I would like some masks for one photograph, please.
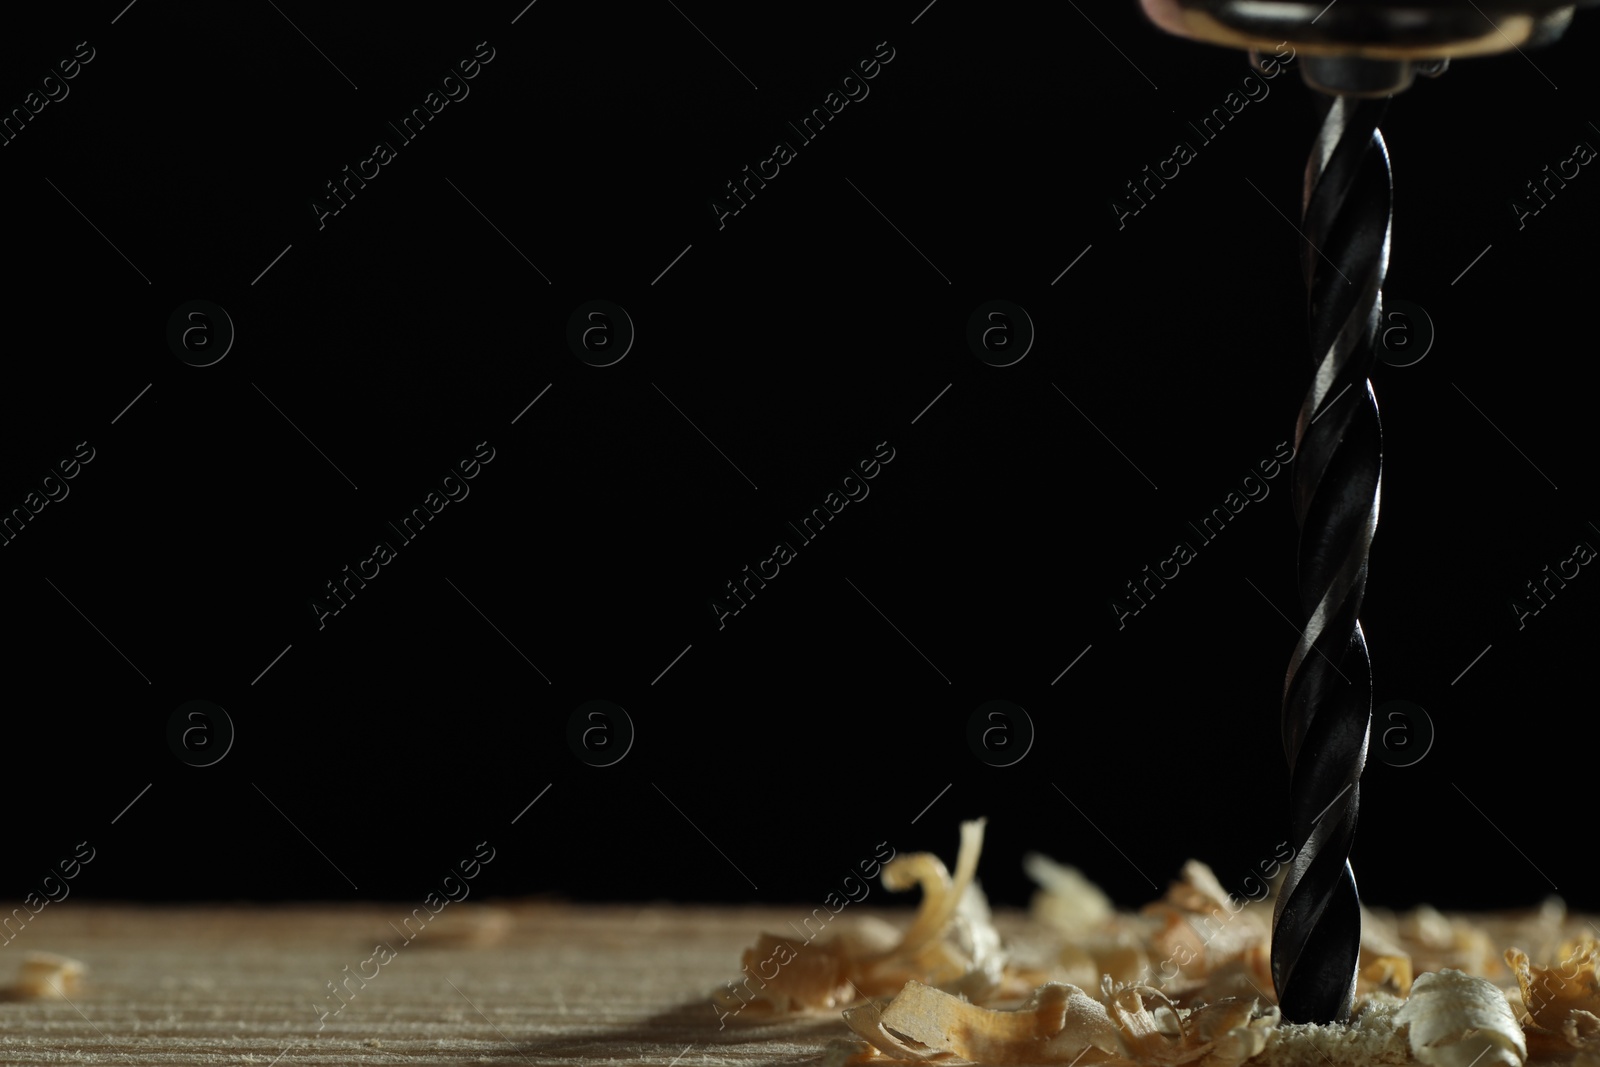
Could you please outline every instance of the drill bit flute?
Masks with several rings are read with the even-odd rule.
[[[1550,43],[1561,37],[1579,3],[1588,7],[1600,0],[1279,0],[1140,0],[1145,15],[1167,32],[1255,52],[1281,42],[1294,44],[1306,83],[1323,94],[1323,119],[1306,170],[1302,223],[1313,375],[1297,421],[1293,503],[1301,534],[1297,560],[1301,637],[1289,661],[1281,713],[1282,739],[1291,774],[1291,838],[1301,845],[1280,887],[1273,923],[1272,973],[1281,1012],[1289,1021],[1324,1023],[1349,1019],[1355,996],[1361,932],[1361,907],[1350,859],[1371,722],[1372,666],[1358,620],[1380,497],[1381,437],[1375,396],[1368,381],[1382,314],[1382,292],[1390,248],[1392,197],[1387,149],[1377,128],[1390,96],[1407,88],[1417,73],[1438,74],[1450,58]]]
[[[1297,422],[1293,502],[1301,532],[1298,559],[1302,637],[1289,662],[1282,708],[1283,743],[1291,772],[1291,840],[1302,843],[1278,893],[1272,943],[1272,975],[1283,1015],[1294,1021],[1347,1019],[1353,1003],[1360,942],[1360,902],[1348,857],[1357,821],[1359,786],[1370,733],[1372,682],[1367,648],[1357,617],[1365,589],[1369,548],[1376,528],[1380,493],[1381,443],[1376,399],[1369,383],[1389,253],[1392,200],[1387,150],[1376,125],[1388,101],[1337,97],[1329,102],[1307,165],[1302,229],[1309,326],[1315,370]]]

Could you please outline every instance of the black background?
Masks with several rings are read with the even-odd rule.
[[[1128,2],[1045,14],[1038,6],[790,4],[758,16],[728,5],[453,4],[419,15],[381,5],[114,3],[52,13],[0,39],[0,104],[9,109],[83,39],[97,56],[0,156],[9,314],[0,505],[9,510],[84,439],[96,457],[0,556],[6,614],[4,896],[19,898],[82,840],[97,850],[73,889],[86,897],[162,900],[419,899],[481,840],[497,850],[475,892],[602,900],[818,902],[880,844],[954,857],[959,818],[990,818],[980,877],[998,903],[1026,901],[1020,855],[1033,848],[1079,866],[1125,905],[1153,898],[1190,855],[1210,861],[1231,888],[1284,837],[1287,775],[1276,727],[1296,590],[1287,473],[1121,630],[1108,602],[1292,433],[1310,369],[1294,226],[1315,110],[1291,69],[1120,230],[1109,201],[1250,73],[1241,54],[1161,35]],[[1363,621],[1374,659],[1375,697],[1426,707],[1438,737],[1415,767],[1368,762],[1353,862],[1368,901],[1520,907],[1554,891],[1590,909],[1595,588],[1588,568],[1520,631],[1509,599],[1582,539],[1594,543],[1591,259],[1600,181],[1585,170],[1519,231],[1510,198],[1588,140],[1600,19],[1587,18],[1549,49],[1467,61],[1397,97],[1385,123],[1397,188],[1389,295],[1425,307],[1438,336],[1422,363],[1373,371],[1386,433],[1382,509]],[[481,440],[496,450],[470,489],[320,631],[309,601]],[[870,489],[720,631],[709,602],[882,440],[895,452]],[[854,103],[721,230],[707,203],[883,40],[895,54]],[[469,89],[319,231],[310,202],[482,40],[496,52]],[[996,297],[1025,306],[1039,337],[1020,364],[993,368],[966,347],[967,316]],[[616,766],[586,767],[566,746],[567,716],[590,698],[625,706],[638,738]],[[639,336],[620,364],[586,366],[566,346],[568,315],[591,298],[625,306]],[[1015,767],[986,767],[966,745],[967,717],[990,698],[1026,707],[1038,738]],[[224,706],[238,737],[214,767],[186,767],[166,746],[167,717],[191,698]],[[167,348],[167,317],[192,298],[225,306],[238,336],[223,362],[196,369]]]

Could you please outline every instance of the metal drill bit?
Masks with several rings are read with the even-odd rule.
[[[1371,665],[1359,618],[1380,497],[1381,437],[1376,400],[1368,381],[1381,315],[1381,291],[1389,258],[1392,191],[1386,146],[1377,128],[1388,99],[1326,98],[1327,111],[1307,165],[1303,206],[1304,260],[1314,377],[1297,419],[1293,500],[1299,529],[1298,580],[1303,633],[1288,666],[1282,710],[1283,743],[1291,773],[1290,832],[1300,848],[1287,870],[1276,904],[1271,951],[1273,976],[1281,1012],[1291,1022],[1347,1021],[1353,1005],[1360,944],[1360,904],[1349,856],[1356,823],[1371,720]]]

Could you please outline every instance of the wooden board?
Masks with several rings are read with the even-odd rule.
[[[681,1066],[800,1063],[848,1032],[837,1012],[776,1026],[738,1019],[721,1029],[709,993],[738,974],[741,953],[763,929],[777,931],[806,913],[804,908],[579,907],[554,904],[449,904],[407,945],[398,930],[409,913],[402,904],[328,907],[141,907],[101,905],[70,900],[47,906],[0,951],[0,983],[10,984],[27,952],[50,952],[80,960],[88,970],[75,993],[0,1001],[0,1062],[7,1064],[506,1064],[674,1064]],[[1005,933],[1021,924],[1021,914],[1000,914],[996,923]],[[328,984],[342,981],[348,1003],[341,1012]],[[910,910],[872,912],[903,927]],[[396,953],[386,964],[372,958],[380,940]]]
[[[67,900],[46,906],[0,948],[0,1064],[328,1064],[659,1065],[663,1067],[733,1067],[814,1063],[826,1045],[849,1034],[836,1010],[775,1024],[749,1011],[721,1026],[710,993],[738,975],[743,950],[763,931],[783,932],[809,913],[802,904],[776,908],[604,907],[537,902],[447,904],[426,924],[400,904],[324,906],[142,907]],[[1565,939],[1600,927],[1596,917],[1573,915],[1547,922],[1529,912],[1480,918],[1492,944],[1518,944],[1544,955]],[[27,953],[49,952],[81,961],[88,969],[78,989],[26,998],[7,991]],[[1042,964],[1038,929],[1017,909],[997,909],[993,920],[1019,963]],[[851,908],[852,915],[874,915],[904,929],[913,910]],[[386,963],[373,956],[380,941],[394,954]],[[1498,980],[1515,1001],[1515,985],[1508,972]]]

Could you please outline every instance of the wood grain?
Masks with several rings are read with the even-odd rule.
[[[403,904],[317,907],[134,907],[67,900],[47,907],[0,950],[0,984],[13,981],[25,952],[51,952],[81,961],[88,967],[81,987],[63,996],[0,999],[0,1060],[7,1064],[505,1064],[674,1064],[678,1066],[796,1064],[816,1057],[828,1042],[848,1033],[837,1011],[779,1025],[764,1025],[750,1012],[721,1029],[709,993],[738,973],[741,953],[762,930],[780,930],[806,910],[797,904],[786,909],[574,906],[548,903],[449,904],[407,945],[396,930],[409,913]],[[369,981],[348,978],[347,1006],[319,1024],[319,1011],[339,1006],[326,984],[377,970]],[[852,908],[906,926],[911,912]],[[387,964],[366,963],[381,940],[396,951]],[[1001,914],[996,921],[1004,932],[1022,923],[1021,915]]]
[[[448,904],[426,925],[413,919],[409,944],[399,929],[411,913],[404,904],[320,906],[152,907],[98,904],[71,899],[47,906],[0,948],[0,1064],[332,1064],[655,1065],[659,1067],[736,1067],[814,1063],[828,1044],[849,1034],[836,1010],[775,1024],[750,1009],[721,1028],[709,995],[738,974],[742,953],[762,931],[784,931],[808,913],[803,905],[773,908],[607,907],[534,902]],[[1476,917],[1494,945],[1519,945],[1546,959],[1566,939],[1600,927],[1597,917],[1574,915],[1542,920],[1531,912]],[[56,953],[87,965],[82,986],[63,995],[23,997],[7,990],[27,953]],[[1018,909],[996,909],[993,921],[1020,963],[1043,963],[1039,931]],[[852,916],[874,915],[905,929],[913,910],[851,907]],[[380,941],[395,951],[387,964],[367,963]],[[1495,979],[1516,1003],[1515,980],[1506,972]],[[329,983],[340,983],[345,1005],[340,1012]]]

